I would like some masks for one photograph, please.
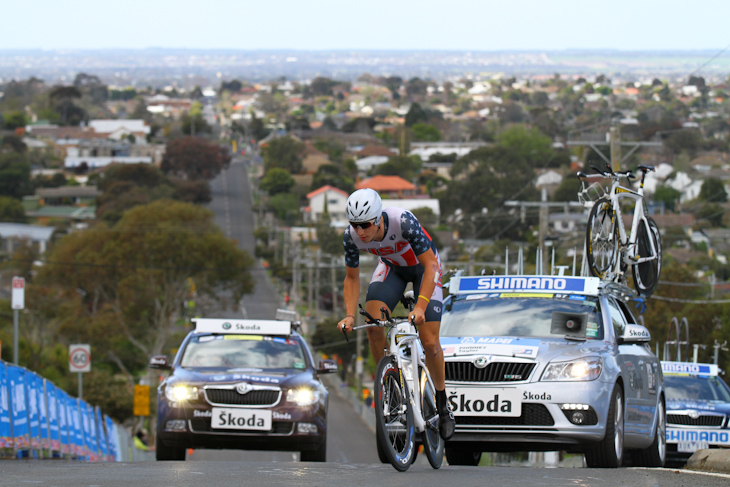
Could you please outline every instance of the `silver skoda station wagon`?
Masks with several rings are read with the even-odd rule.
[[[637,322],[628,305],[635,295],[629,288],[592,277],[556,276],[482,276],[468,277],[456,275],[449,283],[449,295],[444,302],[440,339],[446,362],[446,392],[456,420],[456,432],[446,446],[447,459],[451,465],[477,465],[483,451],[564,451],[584,454],[587,467],[617,468],[627,461],[636,466],[664,466],[666,452],[666,422],[664,385],[661,367],[649,345],[650,333]]]

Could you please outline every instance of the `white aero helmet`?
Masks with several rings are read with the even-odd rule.
[[[348,198],[346,208],[347,221],[359,223],[375,220],[375,224],[379,224],[382,212],[382,202],[380,197],[376,191],[368,188],[354,191]]]

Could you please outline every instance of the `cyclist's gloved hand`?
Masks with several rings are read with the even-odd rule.
[[[346,317],[338,322],[337,327],[340,332],[351,332],[355,322],[354,316],[348,314]]]
[[[409,317],[414,317],[415,319],[413,320],[416,326],[421,325],[426,322],[425,321],[425,317],[424,310],[421,309],[417,307],[409,313]]]

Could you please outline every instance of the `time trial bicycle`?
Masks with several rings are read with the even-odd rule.
[[[441,467],[443,460],[445,443],[439,433],[439,415],[436,405],[435,388],[425,362],[425,354],[412,317],[391,317],[387,308],[381,308],[382,319],[375,319],[361,307],[359,312],[368,320],[365,325],[353,327],[354,330],[376,326],[388,329],[386,354],[378,364],[375,375],[374,394],[376,422],[376,438],[379,455],[389,462],[397,471],[406,471],[416,458],[418,445],[421,443],[429,463],[435,470]],[[407,291],[400,301],[411,312],[416,301],[413,291]]]
[[[654,166],[639,165],[637,169],[642,173],[638,190],[620,185],[620,178],[625,177],[629,183],[635,178],[631,171],[613,171],[608,163],[606,171],[592,165],[597,174],[585,174],[580,171],[577,175],[582,181],[582,188],[578,195],[579,199],[584,206],[591,207],[587,226],[585,243],[587,265],[592,275],[604,279],[624,279],[627,267],[631,267],[635,287],[638,293],[647,297],[652,295],[658,283],[661,270],[661,237],[656,223],[647,213],[643,195],[646,174],[655,170]],[[628,234],[622,218],[621,201],[624,197],[634,201],[633,220]],[[612,180],[609,192],[604,195],[599,194],[603,187],[597,182],[587,186],[587,181],[596,178],[607,178]],[[596,201],[591,200],[593,195],[600,195]]]

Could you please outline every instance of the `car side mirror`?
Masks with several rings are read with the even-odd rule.
[[[333,360],[329,359],[322,359],[319,364],[318,371],[320,373],[333,373],[338,371],[338,367],[337,363]]]
[[[637,324],[629,324],[625,327],[624,334],[620,338],[620,343],[628,344],[635,343],[640,343],[649,342],[651,338],[650,332],[644,326]]]
[[[159,356],[154,356],[150,359],[149,364],[149,368],[156,369],[167,369],[167,370],[171,369],[171,365],[167,356],[165,355],[157,355]]]

